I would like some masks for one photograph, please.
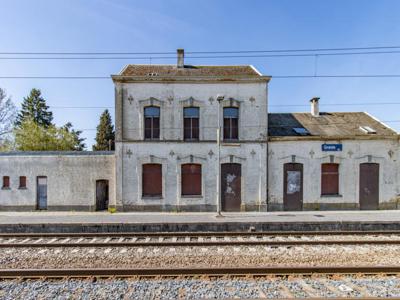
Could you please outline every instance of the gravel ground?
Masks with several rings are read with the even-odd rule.
[[[60,268],[65,267],[69,268],[102,267],[128,268],[163,267],[204,267],[267,266],[336,266],[343,265],[347,266],[372,265],[400,265],[400,246],[396,245],[364,245],[362,246],[307,246],[285,247],[245,246],[231,247],[233,246],[215,247],[147,247],[141,248],[135,247],[115,248],[16,248],[0,249],[0,268]]]
[[[0,299],[130,299],[217,299],[240,298],[252,299],[263,298],[306,297],[400,297],[400,278],[395,276],[343,277],[337,278],[319,276],[308,277],[290,276],[288,277],[273,277],[251,278],[236,277],[228,278],[212,278],[138,279],[122,279],[80,280],[75,279],[65,280],[24,280],[10,280],[0,281]]]

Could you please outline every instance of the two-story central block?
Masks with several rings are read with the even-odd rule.
[[[270,77],[263,76],[252,66],[193,66],[184,64],[184,52],[180,48],[176,65],[128,65],[117,75],[112,76],[115,85],[116,123],[116,159],[115,163],[116,189],[116,206],[125,210],[143,211],[147,210],[160,211],[216,211],[219,203],[223,211],[266,210],[267,189],[267,128],[268,124],[267,101],[267,87]],[[220,135],[217,128],[221,128]]]

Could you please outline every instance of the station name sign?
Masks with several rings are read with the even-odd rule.
[[[342,144],[323,144],[321,145],[322,151],[342,151],[343,147]]]

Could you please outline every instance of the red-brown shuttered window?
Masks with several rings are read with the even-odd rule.
[[[10,177],[8,176],[3,176],[3,186],[1,187],[6,188],[10,188]]]
[[[26,188],[26,176],[20,176],[19,179],[19,188]]]
[[[226,140],[237,140],[238,138],[239,113],[239,109],[234,107],[227,107],[223,109],[223,139]]]
[[[159,139],[160,135],[160,108],[158,107],[153,106],[149,106],[144,108],[144,135],[145,139]]]
[[[142,167],[143,170],[142,175],[142,195],[145,197],[161,197],[162,195],[162,165],[160,164],[144,164]]]
[[[338,195],[339,193],[339,166],[338,164],[330,163],[326,163],[321,165],[321,195]]]
[[[181,178],[182,176],[181,185],[181,191],[183,196],[190,196],[201,195],[202,187],[201,189],[202,183],[202,176],[201,165],[199,164],[183,164],[181,168]]]

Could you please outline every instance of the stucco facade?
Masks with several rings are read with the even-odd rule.
[[[10,184],[9,187],[4,187],[0,189],[0,210],[36,210],[38,207],[37,198],[38,188],[37,184],[39,176],[47,178],[47,210],[77,210],[92,211],[96,209],[96,181],[101,180],[107,180],[109,185],[109,204],[114,206],[115,198],[115,194],[114,157],[113,152],[101,152],[97,153],[77,152],[47,152],[25,153],[0,153],[0,164],[1,176],[8,176]],[[26,177],[26,187],[21,188],[19,185],[19,179],[20,175]]]

